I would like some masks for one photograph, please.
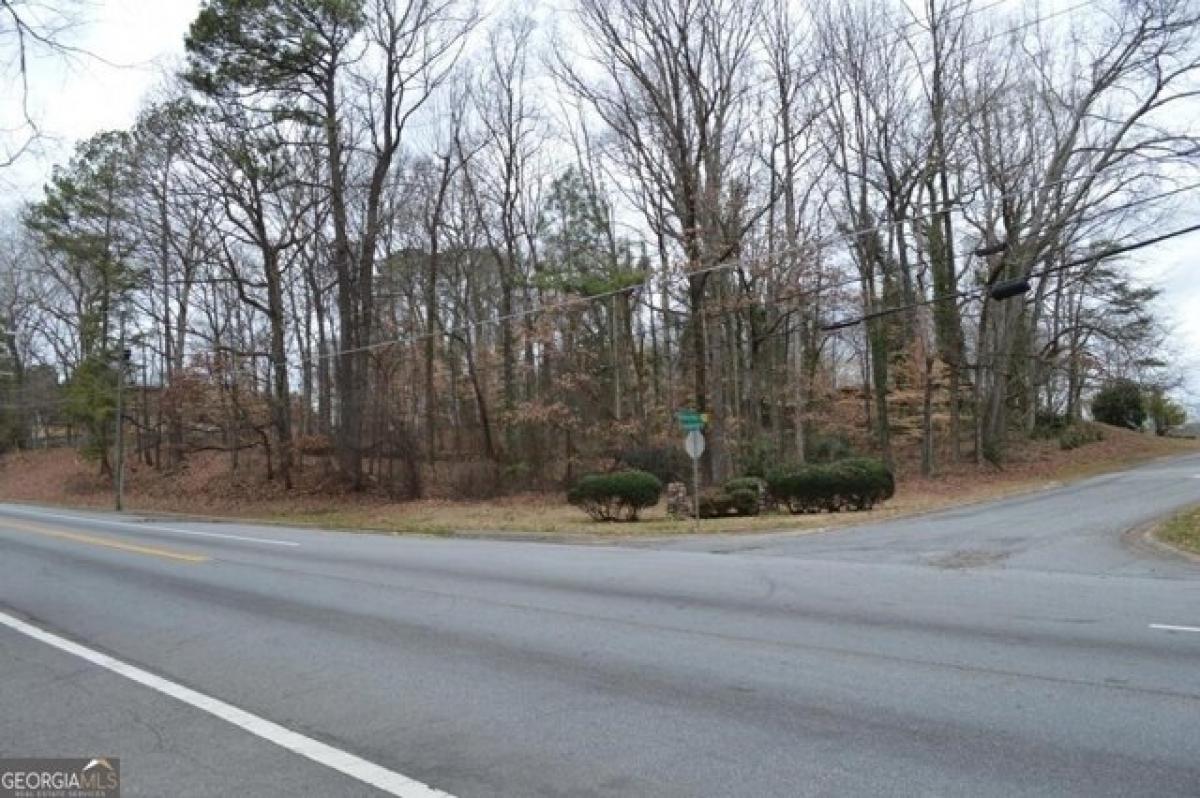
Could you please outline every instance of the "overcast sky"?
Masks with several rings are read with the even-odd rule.
[[[24,159],[13,169],[5,170],[3,178],[11,193],[27,196],[39,189],[53,164],[68,157],[75,142],[102,130],[130,126],[145,95],[161,82],[164,71],[181,58],[183,37],[200,6],[199,0],[96,0],[83,6],[84,17],[76,30],[65,37],[70,44],[112,63],[113,67],[82,54],[64,63],[60,57],[35,57],[29,68],[29,104],[31,115],[54,141],[44,143],[38,157]],[[16,92],[6,92],[3,108],[5,128],[14,127],[20,121]]]
[[[37,195],[53,164],[67,159],[75,142],[102,130],[129,127],[145,97],[163,82],[163,75],[181,60],[183,36],[199,8],[201,0],[95,0],[87,10],[88,18],[70,41],[114,65],[81,56],[66,66],[55,59],[34,60],[30,70],[30,114],[52,138],[39,152],[0,174],[5,207]],[[1187,395],[1179,395],[1200,416],[1200,257],[1200,233],[1138,253],[1136,276],[1162,288],[1161,315],[1177,330],[1174,351],[1164,353],[1188,373]],[[1164,230],[1200,222],[1200,190],[1181,194],[1171,200],[1172,215],[1164,221]],[[20,122],[20,110],[10,94],[0,113],[0,128],[11,128]],[[1190,116],[1200,119],[1200,98],[1196,99]]]

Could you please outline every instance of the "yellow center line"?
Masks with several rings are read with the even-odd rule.
[[[103,547],[127,552],[194,564],[209,562],[211,557],[167,549],[130,543],[116,539],[72,532],[46,526],[30,524],[4,519],[0,524],[0,528],[29,532],[48,537]]]

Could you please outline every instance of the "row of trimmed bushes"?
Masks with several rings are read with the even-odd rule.
[[[834,512],[842,510],[866,510],[894,495],[895,484],[892,472],[881,461],[865,458],[851,458],[824,465],[810,465],[770,474],[765,481],[753,476],[731,480],[721,487],[702,491],[699,501],[700,516],[704,518],[757,515],[761,510],[765,499],[769,504],[786,506],[791,513]],[[658,504],[663,488],[662,482],[654,475],[639,469],[584,476],[568,492],[568,501],[598,521],[636,521],[641,510]]]
[[[867,459],[849,459],[828,465],[808,466],[798,469],[774,474],[765,480],[753,476],[730,480],[721,488],[712,488],[702,492],[699,505],[701,518],[757,515],[764,509],[782,506],[794,513],[821,512],[837,512],[843,510],[866,510],[894,495],[895,488],[893,475],[881,462]]]
[[[835,512],[845,509],[854,510],[866,510],[894,495],[895,485],[893,473],[880,461],[867,458],[851,458],[824,465],[811,465],[769,475],[767,481],[769,494],[775,501],[786,506],[792,513]]]

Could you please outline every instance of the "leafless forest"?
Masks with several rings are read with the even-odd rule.
[[[34,200],[4,222],[0,242],[0,305],[7,341],[0,387],[6,447],[66,440],[85,449],[103,474],[113,469],[119,381],[129,456],[168,472],[203,450],[225,451],[231,469],[256,469],[289,488],[303,477],[407,498],[426,494],[434,482],[460,497],[561,485],[619,458],[638,463],[679,450],[678,409],[709,413],[704,478],[715,482],[767,463],[800,463],[848,446],[890,461],[907,456],[927,475],[956,461],[1003,463],[1007,449],[1042,426],[1081,418],[1096,388],[1119,377],[1161,393],[1175,385],[1170,335],[1155,314],[1156,288],[1133,279],[1132,258],[1154,258],[1153,243],[1197,223],[1176,213],[1200,188],[1200,6],[1193,0],[1105,0],[1041,5],[971,0],[830,3],[800,0],[582,0],[529,15],[446,0],[208,0],[188,34],[186,59],[147,103],[135,126],[85,140]],[[0,3],[18,21],[21,1]]]

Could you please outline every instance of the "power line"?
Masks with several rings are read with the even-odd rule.
[[[1078,266],[1092,264],[1108,258],[1154,245],[1184,235],[1200,231],[1200,223],[1187,227],[1178,229],[1162,235],[1125,245],[1112,248],[1054,266],[1032,271],[1023,279],[1044,276]],[[921,307],[952,300],[977,298],[987,293],[994,286],[988,285],[983,287],[936,296],[931,298],[889,307],[874,311],[855,318],[838,321],[823,326],[823,330],[830,332],[856,326],[865,322]]]

